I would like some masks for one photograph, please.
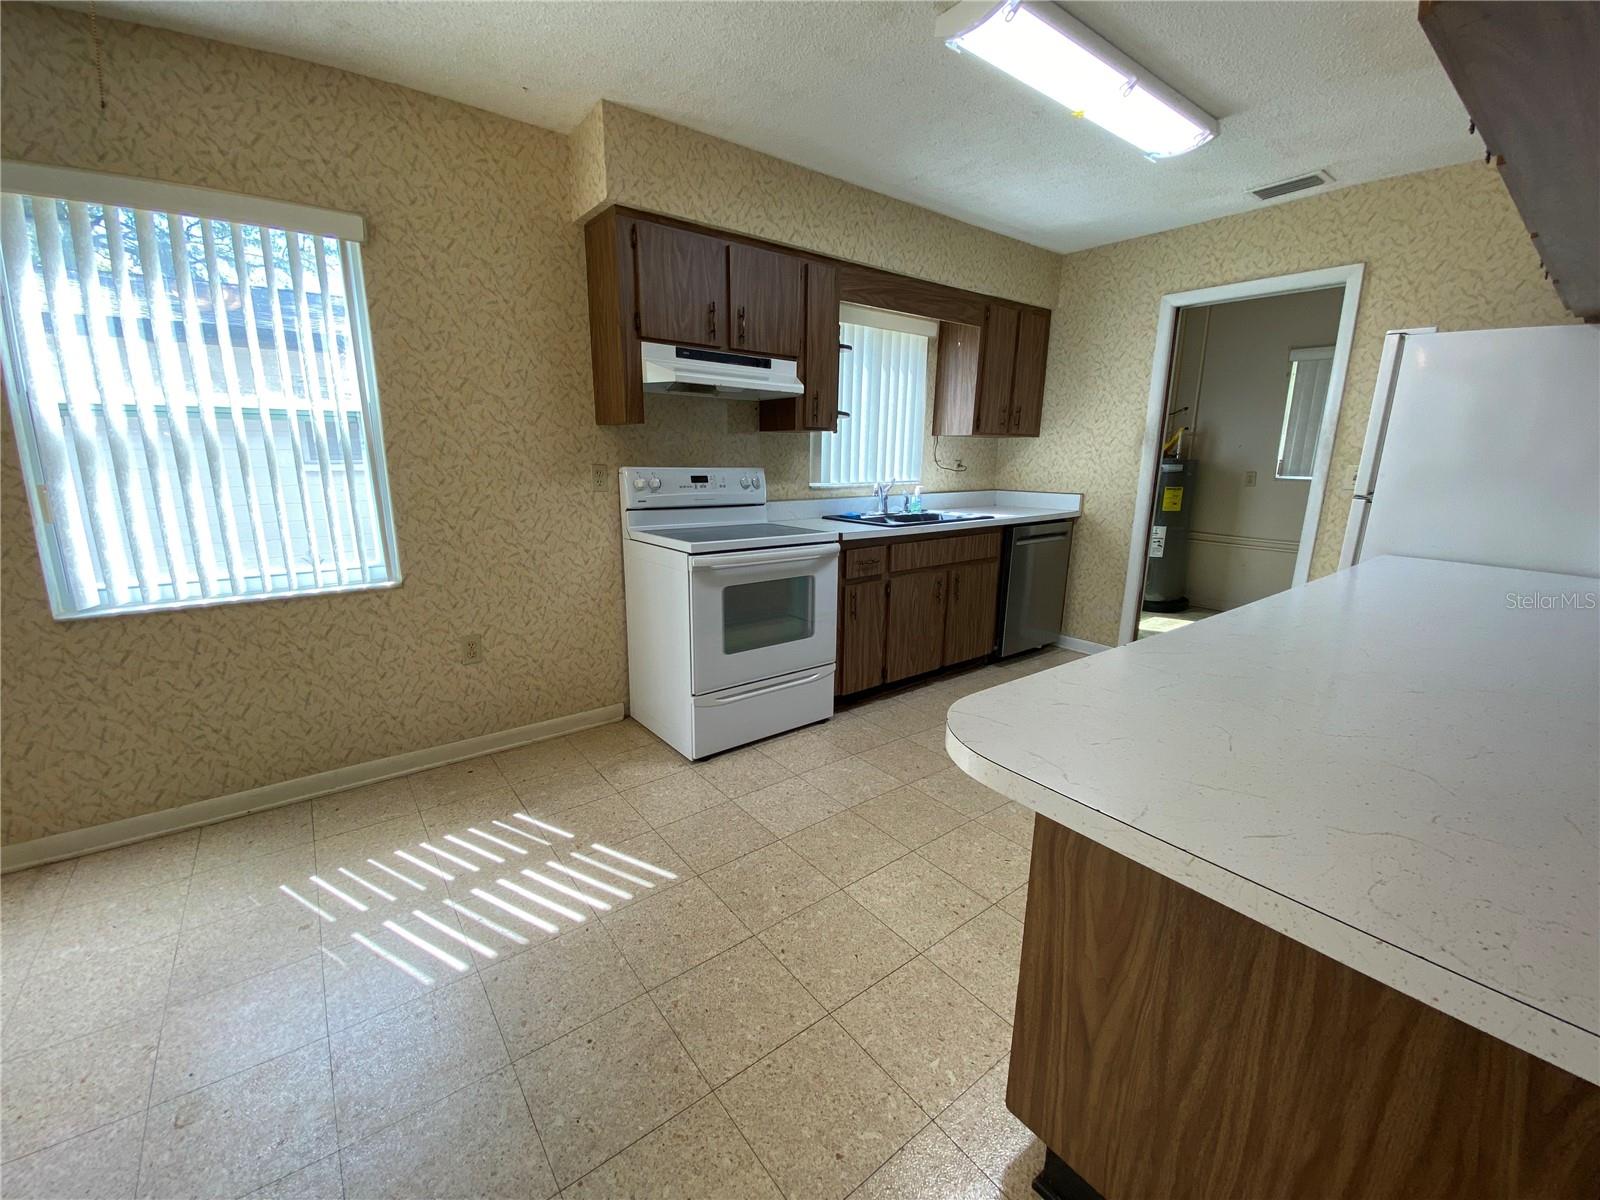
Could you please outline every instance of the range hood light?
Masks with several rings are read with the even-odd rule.
[[[1212,140],[1218,132],[1217,121],[1153,77],[1054,4],[1029,0],[1010,0],[1004,3],[980,0],[956,5],[938,18],[936,30],[950,48],[974,54],[1058,103],[1139,148],[1151,159],[1179,156]]]

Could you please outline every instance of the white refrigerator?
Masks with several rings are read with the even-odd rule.
[[[1600,326],[1574,325],[1461,332],[1392,332],[1387,335],[1341,557],[1341,567],[1389,553],[1600,578]]]

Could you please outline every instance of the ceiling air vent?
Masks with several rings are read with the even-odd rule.
[[[1286,195],[1321,186],[1333,181],[1331,177],[1326,171],[1318,171],[1310,174],[1252,189],[1252,194],[1260,200],[1267,201]]]

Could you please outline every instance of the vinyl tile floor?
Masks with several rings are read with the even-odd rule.
[[[0,1195],[71,1200],[244,1196],[303,1200],[449,1197],[857,1200],[1026,1200],[1044,1150],[1003,1106],[1032,825],[1031,814],[959,773],[943,752],[944,710],[960,696],[1077,657],[1054,650],[922,684],[842,710],[833,720],[691,764],[631,720],[17,874],[0,881]]]

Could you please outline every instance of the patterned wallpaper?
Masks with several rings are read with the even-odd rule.
[[[605,157],[605,203],[625,204],[955,286],[1048,307],[1056,303],[1061,256],[1024,243],[606,101],[600,105]]]
[[[1435,325],[1444,330],[1553,324],[1571,320],[1544,279],[1525,229],[1492,167],[1470,164],[1391,179],[1066,256],[1053,324],[1041,439],[1006,441],[1000,452],[1000,487],[1073,489],[1085,493],[1085,514],[1078,526],[1064,627],[1073,636],[1114,645],[1120,617],[1159,303],[1166,293],[1357,262],[1366,268],[1328,485],[1312,560],[1313,578],[1335,569],[1375,381],[1383,331],[1411,325]]]
[[[118,172],[344,209],[368,219],[365,264],[404,586],[392,591],[70,623],[50,619],[8,417],[0,453],[0,681],[5,700],[0,840],[21,841],[623,701],[627,689],[615,490],[590,491],[591,468],[637,463],[763,463],[777,497],[807,494],[807,436],[757,433],[755,407],[723,402],[650,402],[646,425],[604,430],[592,422],[582,235],[573,217],[615,168],[629,179],[626,200],[906,271],[1048,302],[1055,292],[1058,257],[714,140],[624,118],[609,159],[596,117],[570,138],[395,86],[288,58],[103,19],[107,111],[98,108],[86,16],[9,2],[0,9],[0,150],[6,157]],[[945,439],[942,456],[965,458],[967,473],[924,472],[930,487],[990,487],[997,457],[993,441]],[[460,638],[483,634],[486,660],[470,668],[457,663]],[[675,145],[659,158],[639,153],[651,136]]]

